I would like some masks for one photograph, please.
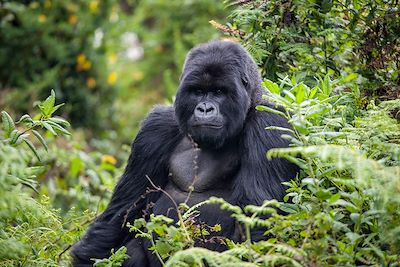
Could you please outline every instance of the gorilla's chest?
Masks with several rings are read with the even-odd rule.
[[[172,153],[169,163],[170,169],[169,181],[165,188],[168,195],[162,194],[156,203],[153,212],[156,214],[162,214],[172,218],[177,219],[175,208],[175,203],[179,204],[184,202],[190,206],[206,200],[213,196],[220,197],[229,200],[232,192],[231,184],[239,167],[239,156],[237,152],[237,148],[233,147],[223,151],[218,151],[195,148],[193,144],[189,139],[185,138],[179,144]],[[206,205],[199,208],[200,214],[197,219],[209,225],[221,224],[223,229],[227,234],[234,230],[234,223],[228,211],[221,210],[219,205],[213,205]]]
[[[203,192],[213,190],[223,189],[228,190],[229,182],[231,177],[237,169],[239,164],[239,158],[233,147],[222,151],[217,151],[198,148],[187,138],[184,138],[176,148],[172,154],[170,161],[170,178],[172,182],[176,187],[185,192],[189,191],[192,186],[194,192]]]

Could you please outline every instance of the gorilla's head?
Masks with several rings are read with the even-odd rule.
[[[243,128],[249,110],[256,105],[261,95],[261,79],[256,65],[248,53],[237,43],[225,41],[216,41],[198,46],[191,50],[186,59],[180,84],[175,103],[175,112],[181,129],[184,134],[189,134],[200,147],[207,147],[216,149],[220,148],[229,141],[233,141]]]

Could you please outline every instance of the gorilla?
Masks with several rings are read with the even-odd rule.
[[[212,196],[220,197],[231,203],[242,207],[249,204],[260,205],[267,199],[282,199],[286,188],[281,183],[295,177],[298,168],[286,160],[277,158],[269,161],[266,157],[266,151],[272,148],[287,147],[289,144],[278,131],[266,130],[267,125],[291,128],[285,118],[275,114],[256,110],[256,105],[265,105],[271,108],[276,108],[261,98],[263,93],[260,76],[256,64],[242,46],[230,41],[215,41],[195,47],[189,52],[185,62],[174,106],[157,106],[142,123],[142,127],[132,145],[132,151],[125,170],[114,191],[108,207],[91,225],[79,242],[72,247],[73,266],[91,266],[94,258],[108,258],[111,250],[126,245],[129,258],[124,262],[124,266],[162,266],[155,256],[147,249],[151,246],[148,241],[136,237],[127,230],[126,223],[142,217],[144,211],[176,218],[171,211],[174,207],[173,202],[163,191],[168,193],[176,203],[185,202],[190,206],[205,200]],[[237,225],[228,212],[222,210],[214,205],[205,205],[200,210],[200,214],[197,219],[209,225],[221,224],[222,229],[219,235],[235,240],[239,239]],[[253,240],[263,239],[263,230],[255,229],[251,234]],[[203,245],[209,249],[223,250],[220,245]],[[154,185],[164,190],[150,190]]]

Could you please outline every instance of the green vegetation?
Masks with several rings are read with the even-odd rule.
[[[390,112],[400,106],[400,100],[383,102],[377,107],[372,101],[364,111],[357,105],[360,95],[356,92],[333,93],[334,89],[344,85],[350,86],[347,78],[331,81],[328,76],[317,81],[317,86],[311,89],[303,83],[297,83],[289,78],[283,79],[279,85],[268,80],[264,83],[269,93],[265,97],[280,106],[285,107],[286,113],[279,113],[290,120],[294,130],[269,126],[266,130],[283,132],[295,146],[285,149],[268,150],[267,157],[285,157],[301,166],[302,170],[299,178],[287,183],[288,189],[284,204],[267,200],[262,207],[248,206],[243,209],[232,206],[220,199],[211,199],[208,203],[218,203],[233,213],[235,218],[249,229],[258,226],[264,226],[269,240],[252,243],[249,235],[247,241],[241,244],[228,243],[232,249],[221,253],[211,252],[198,248],[193,248],[194,241],[199,237],[200,226],[192,225],[195,212],[189,210],[182,214],[183,221],[178,228],[162,216],[155,217],[147,224],[142,220],[136,221],[133,230],[137,231],[139,226],[145,226],[147,231],[140,230],[138,235],[153,239],[151,233],[156,232],[160,237],[154,241],[154,248],[161,258],[165,259],[171,256],[165,266],[193,266],[202,266],[201,262],[206,261],[212,266],[351,266],[359,265],[394,266],[398,264],[400,213],[399,205],[400,165],[400,124],[389,116]],[[285,216],[276,213],[275,207],[289,214]],[[271,111],[268,107],[259,106],[259,110]],[[271,215],[267,220],[260,217],[266,214]]]
[[[279,114],[289,119],[294,130],[268,126],[265,131],[279,131],[293,143],[290,148],[266,151],[266,157],[285,157],[302,167],[299,176],[287,184],[288,190],[283,203],[268,199],[262,206],[235,207],[215,197],[194,207],[180,206],[180,221],[176,223],[163,216],[152,216],[149,222],[140,219],[130,223],[131,231],[153,241],[153,251],[166,266],[219,266],[398,266],[400,246],[400,13],[397,1],[315,0],[288,1],[284,0],[225,1],[226,9],[217,1],[134,1],[70,1],[46,0],[42,1],[3,1],[0,5],[0,102],[1,114],[0,137],[0,266],[70,266],[68,250],[80,237],[88,225],[105,207],[129,154],[129,144],[141,120],[152,104],[172,101],[185,55],[193,45],[216,37],[220,33],[239,40],[254,56],[264,77],[265,98],[284,109]],[[197,239],[206,238],[210,232],[220,232],[220,225],[200,226],[193,222],[199,205],[217,204],[232,212],[235,219],[249,229],[258,226],[265,226],[266,241],[254,242],[249,237],[243,244],[225,240],[230,249],[224,252],[215,252],[193,246]],[[108,259],[98,259],[95,266],[120,266],[125,257],[125,248],[120,248]],[[131,41],[138,37],[134,47],[144,54],[133,61],[126,56],[129,45],[120,40],[128,31]],[[260,111],[271,112],[267,107],[259,106]]]
[[[106,100],[114,95],[112,75],[107,81],[107,71],[106,60],[104,51],[106,44],[94,36],[104,32],[106,35],[109,25],[108,19],[110,15],[113,0],[101,1],[75,1],[47,0],[45,1],[6,1],[1,4],[1,32],[0,55],[0,85],[5,94],[1,104],[7,106],[13,103],[13,110],[19,113],[29,111],[33,102],[46,96],[51,88],[55,90],[60,100],[67,103],[64,114],[68,114],[75,126],[99,127],[108,115],[102,108],[109,104]]]

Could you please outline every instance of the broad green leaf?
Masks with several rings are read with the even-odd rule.
[[[350,74],[343,79],[343,82],[349,82],[357,78],[358,76],[358,74],[356,73],[352,73]]]
[[[310,92],[309,96],[307,97],[310,99],[314,97],[319,90],[319,87],[315,86]]]
[[[328,202],[329,201],[330,203],[334,203],[340,199],[341,197],[340,193],[337,193],[333,195],[329,198]]]
[[[54,90],[51,90],[51,95],[44,101],[39,104],[39,108],[41,111],[43,116],[48,117],[46,116],[50,116],[53,110],[55,103],[55,94]]]
[[[306,90],[304,85],[303,84],[299,84],[296,95],[296,101],[297,103],[301,103],[305,98],[306,94],[305,90]]]
[[[2,111],[1,113],[2,121],[2,125],[4,130],[6,134],[6,137],[9,137],[12,131],[15,129],[15,125],[13,120],[9,114],[5,111]]]
[[[272,93],[278,94],[280,93],[280,89],[278,85],[278,84],[275,83],[267,79],[266,78],[263,82],[263,85]]]

